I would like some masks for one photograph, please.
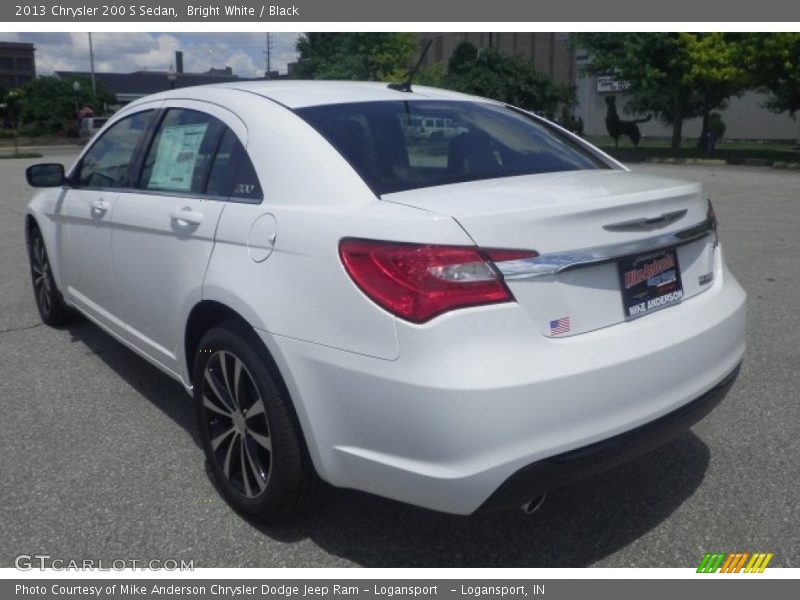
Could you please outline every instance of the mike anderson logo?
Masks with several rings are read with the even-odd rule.
[[[706,553],[697,569],[697,573],[737,573],[741,572],[748,573],[763,573],[773,556],[773,553],[752,553],[742,552],[738,553]]]
[[[626,289],[628,289],[661,273],[667,270],[675,267],[675,260],[673,254],[667,254],[662,258],[646,264],[639,268],[628,271],[624,273],[624,284]]]

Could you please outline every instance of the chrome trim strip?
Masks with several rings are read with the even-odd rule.
[[[517,260],[496,262],[495,265],[506,280],[525,280],[559,273],[567,270],[595,265],[631,255],[639,254],[664,248],[683,245],[700,239],[710,234],[716,228],[711,218],[706,220],[690,228],[630,242],[601,246],[580,250],[553,253]]]

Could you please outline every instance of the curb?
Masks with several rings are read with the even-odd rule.
[[[721,159],[691,158],[665,158],[653,157],[644,160],[646,161],[643,162],[659,164],[677,164],[681,165],[685,164],[711,166],[721,166],[729,163],[725,160]]]
[[[789,170],[800,170],[800,162],[794,162],[776,161],[772,163],[772,168],[776,169]]]
[[[39,145],[19,146],[20,151],[45,152],[49,150],[53,151],[64,151],[73,150],[80,151],[84,147],[77,144],[73,144],[65,145],[63,144],[53,145]],[[8,148],[0,148],[0,151],[6,150]]]
[[[740,166],[754,166],[769,167],[773,165],[774,161],[769,159],[761,159],[751,158],[749,159],[729,159],[727,162],[730,164]]]
[[[773,161],[769,159],[726,159],[682,158],[669,158],[652,157],[637,161],[622,161],[626,163],[640,163],[657,164],[680,165],[721,166],[729,165],[734,166],[743,166],[770,167],[774,169],[787,170],[795,170],[800,171],[800,162],[777,161]]]

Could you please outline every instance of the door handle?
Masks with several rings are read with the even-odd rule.
[[[180,210],[175,210],[170,213],[170,218],[174,221],[179,221],[190,224],[194,224],[196,225],[202,223],[203,219],[203,214],[189,209],[182,209]]]
[[[101,198],[93,200],[90,204],[90,207],[92,211],[102,212],[106,212],[109,208],[109,203]]]

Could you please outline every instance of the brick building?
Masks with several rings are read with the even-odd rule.
[[[33,43],[0,42],[0,87],[9,90],[17,87],[32,79],[36,76],[34,53],[35,49]]]

